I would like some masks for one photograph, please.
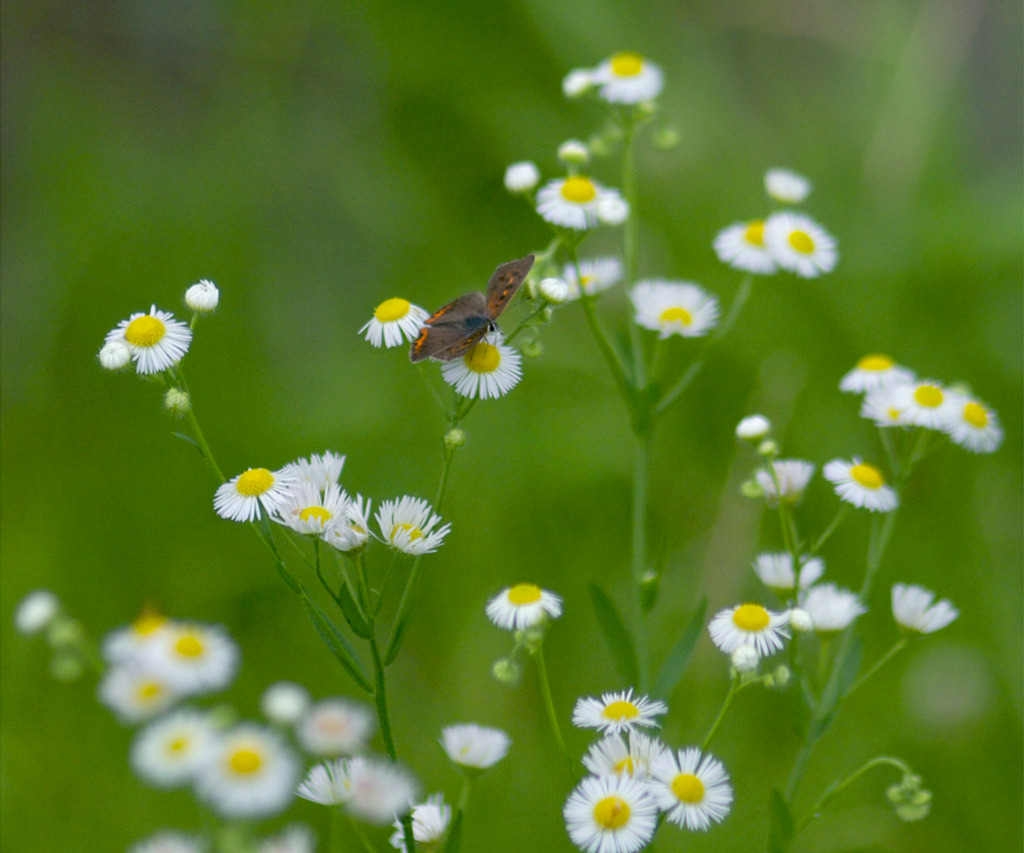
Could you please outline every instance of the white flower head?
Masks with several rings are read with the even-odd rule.
[[[385,542],[401,552],[415,555],[435,552],[440,547],[451,528],[450,523],[437,527],[442,517],[434,514],[428,501],[404,495],[401,499],[384,501],[376,513],[375,518]]]
[[[747,603],[722,610],[713,617],[708,626],[709,633],[714,644],[727,655],[732,655],[740,646],[747,645],[754,647],[760,657],[765,657],[783,648],[783,641],[790,636],[786,628],[788,621],[788,612],[773,612],[757,603]]]
[[[807,633],[814,630],[814,621],[810,614],[802,608],[798,607],[790,608],[790,626],[792,630],[801,633]]]
[[[541,187],[537,194],[537,211],[540,216],[553,225],[574,230],[586,230],[596,227],[601,221],[598,211],[600,204],[609,199],[622,199],[617,190],[606,188],[599,183],[583,175],[573,175],[565,178],[554,179]]]
[[[521,583],[514,586],[506,588],[488,602],[486,609],[487,615],[495,625],[506,630],[520,630],[533,627],[549,619],[558,618],[562,612],[562,601],[559,596],[530,583]]]
[[[661,340],[674,334],[686,337],[702,336],[716,326],[719,315],[719,307],[717,299],[692,282],[655,279],[638,282],[629,293],[635,310],[634,321],[641,327],[657,331]]]
[[[428,850],[434,849],[443,839],[447,831],[451,818],[451,806],[445,803],[443,795],[439,793],[429,796],[425,802],[412,807],[412,824],[414,841]],[[399,819],[394,822],[396,830],[389,839],[391,846],[406,853],[410,853],[405,844],[403,826]]]
[[[772,471],[760,469],[755,472],[755,477],[763,492],[765,499],[769,506],[777,506],[780,500],[788,504],[795,505],[803,499],[804,493],[816,467],[813,463],[803,460],[776,460],[771,463]]]
[[[301,686],[292,682],[280,681],[269,686],[263,693],[260,700],[260,710],[270,722],[282,726],[289,726],[294,724],[303,716],[310,704],[310,698],[308,692]]]
[[[348,776],[348,759],[338,759],[321,763],[310,768],[304,780],[300,783],[296,792],[299,797],[324,805],[338,805],[347,802],[350,796],[350,788]]]
[[[189,784],[208,759],[215,737],[208,713],[187,707],[170,712],[147,726],[137,734],[132,744],[130,756],[131,763],[137,774],[147,782],[161,788],[173,788]]]
[[[504,758],[508,751],[511,742],[508,735],[503,730],[471,724],[457,724],[443,728],[441,743],[448,757],[455,763],[464,768],[482,770],[490,767]]]
[[[580,298],[582,294],[593,295],[603,291],[617,284],[623,277],[623,265],[621,259],[615,256],[607,256],[579,260],[579,269],[583,283],[581,289],[576,272],[575,265],[570,263],[565,265],[563,272],[563,277],[569,288],[568,299],[575,300]]]
[[[188,695],[213,692],[227,687],[233,679],[239,662],[239,651],[236,644],[222,627],[195,623],[175,623],[157,634],[141,654],[140,659],[179,693]]]
[[[779,267],[790,271],[803,278],[814,278],[831,271],[839,260],[836,240],[808,216],[790,212],[772,214],[764,223],[764,243]]]
[[[536,164],[531,161],[520,161],[509,165],[506,169],[504,177],[504,184],[507,190],[512,193],[528,193],[536,187],[540,180],[540,173]]]
[[[455,388],[456,393],[463,397],[482,399],[496,399],[508,394],[522,379],[521,356],[517,350],[504,344],[501,332],[495,331],[489,333],[463,356],[441,364],[442,379]]]
[[[593,728],[601,730],[607,734],[629,730],[635,727],[657,727],[661,725],[655,718],[667,712],[667,705],[662,701],[643,696],[633,697],[633,691],[630,687],[627,691],[604,693],[600,698],[582,697],[576,703],[572,719],[573,725],[582,728]]]
[[[756,648],[753,645],[745,644],[736,648],[731,654],[731,665],[738,673],[747,673],[756,671],[759,665],[760,657]]]
[[[292,468],[287,466],[275,472],[265,468],[251,468],[217,488],[214,498],[214,509],[222,518],[242,522],[249,522],[260,519],[263,511],[273,515],[285,504],[297,482]]]
[[[570,296],[570,288],[569,284],[560,278],[552,277],[545,277],[537,285],[538,294],[546,301],[553,304],[561,304],[568,300]]]
[[[956,399],[955,414],[951,416],[946,426],[946,430],[952,441],[974,453],[992,453],[1001,445],[1003,438],[1003,431],[995,411],[973,398],[962,396]]]
[[[373,317],[359,329],[359,334],[365,334],[365,338],[372,346],[390,348],[415,340],[429,315],[426,310],[401,297],[392,297],[379,304],[374,311]]]
[[[648,844],[657,828],[657,808],[645,782],[623,775],[589,776],[580,782],[567,799],[563,811],[568,833],[573,843],[587,853],[634,853]]]
[[[811,184],[807,178],[791,170],[780,168],[773,168],[766,172],[764,178],[765,189],[768,195],[775,200],[787,204],[798,204],[804,201],[811,191]]]
[[[135,313],[119,323],[117,328],[106,334],[105,343],[118,342],[124,343],[129,349],[138,373],[144,375],[161,372],[172,367],[180,361],[187,352],[192,338],[192,332],[188,325],[175,319],[171,313],[159,310],[153,305],[148,313],[144,312]]]
[[[307,458],[301,458],[287,464],[284,470],[288,471],[296,481],[310,484],[322,492],[329,486],[338,482],[346,459],[344,455],[331,451],[326,451],[322,454],[313,454]]]
[[[713,247],[720,261],[736,269],[760,275],[769,275],[775,273],[778,267],[774,258],[765,245],[764,221],[759,219],[750,221],[733,223],[720,231],[713,240]]]
[[[355,550],[363,546],[370,536],[369,516],[371,511],[371,502],[360,495],[350,497],[342,517],[329,525],[325,530],[323,536],[324,540],[338,550],[344,552]]]
[[[815,631],[829,633],[843,630],[856,618],[867,611],[855,594],[832,583],[824,583],[809,588],[801,594],[800,607],[812,618]]]
[[[261,840],[255,853],[316,853],[316,838],[314,833],[308,826],[298,823],[292,823],[275,835]]]
[[[557,154],[559,161],[566,166],[581,166],[586,164],[590,158],[590,152],[587,146],[581,141],[574,139],[568,139],[559,146]]]
[[[51,590],[41,589],[27,594],[18,605],[14,617],[14,622],[18,631],[26,635],[32,635],[42,632],[51,624],[61,611],[60,599]]]
[[[649,778],[651,763],[667,749],[660,741],[635,730],[629,730],[626,739],[619,733],[609,735],[592,745],[582,760],[585,767],[594,775],[624,775],[641,780]]]
[[[562,84],[563,93],[566,97],[572,99],[580,97],[594,85],[594,81],[590,69],[572,69],[563,79]]]
[[[103,369],[115,371],[128,367],[132,359],[132,351],[124,341],[116,340],[104,343],[97,356]]]
[[[611,103],[634,104],[652,100],[659,94],[663,86],[663,74],[658,66],[638,53],[626,51],[616,54],[603,62],[591,72],[591,79],[594,85],[600,87],[598,93],[599,97]]]
[[[103,639],[103,656],[110,664],[124,664],[135,661],[145,650],[161,638],[163,633],[171,628],[175,623],[162,614],[147,609],[128,626],[114,630]]]
[[[947,431],[958,416],[958,395],[951,392],[934,380],[925,380],[899,385],[894,391],[895,403],[900,409],[905,422],[912,425],[934,430]]]
[[[771,430],[771,423],[768,418],[759,414],[755,414],[744,418],[739,422],[735,430],[737,438],[748,441],[756,442],[768,436]]]
[[[185,304],[195,312],[201,314],[212,312],[216,309],[219,303],[219,290],[213,282],[205,279],[187,288],[184,298]]]
[[[349,794],[346,804],[349,811],[358,818],[380,825],[385,825],[409,812],[418,795],[418,786],[414,778],[402,767],[389,761],[358,756],[347,761],[347,782]]]
[[[839,385],[841,391],[849,393],[865,393],[899,384],[908,384],[915,380],[914,372],[898,364],[888,355],[875,353],[867,355],[859,359],[855,367],[843,376]]]
[[[706,831],[712,823],[722,822],[729,813],[733,798],[733,793],[728,774],[720,761],[709,754],[703,754],[696,746],[674,752],[667,750],[652,765],[650,791],[660,810],[664,812],[667,820],[692,831]]]
[[[606,193],[597,201],[596,212],[598,220],[605,225],[614,226],[621,225],[628,219],[630,212],[629,202],[617,194]]]
[[[933,603],[936,594],[923,587],[898,583],[893,585],[891,594],[893,617],[898,624],[909,631],[920,633],[931,633],[947,626],[959,616],[959,612],[948,600],[943,599]]]
[[[898,384],[891,384],[875,388],[866,392],[861,405],[860,416],[871,421],[877,426],[881,428],[904,427],[909,425],[904,415],[905,400],[901,399],[901,392],[902,386]]]
[[[272,517],[274,521],[304,535],[310,535],[324,538],[328,528],[344,519],[348,508],[349,498],[337,483],[330,483],[323,491],[309,482],[302,482],[293,488],[291,494]]]
[[[819,580],[824,571],[824,564],[821,558],[802,554],[796,567],[794,567],[793,556],[787,552],[766,552],[756,555],[753,566],[755,572],[762,583],[783,595],[790,593],[797,587],[795,568],[799,569],[799,586],[802,590]]]
[[[202,839],[188,834],[167,830],[161,830],[146,838],[132,844],[128,849],[128,853],[206,853],[207,845]]]
[[[325,699],[311,705],[296,726],[295,735],[300,746],[308,753],[317,757],[333,757],[361,752],[366,748],[375,727],[375,717],[365,705],[341,699]]]
[[[111,666],[104,675],[98,686],[98,697],[100,702],[112,710],[123,724],[137,724],[153,717],[169,708],[181,698],[182,694],[178,691],[161,676],[139,665]]]
[[[889,512],[898,506],[899,500],[895,491],[885,484],[884,478],[879,469],[856,458],[849,460],[832,460],[823,467],[823,476],[834,485],[836,492],[840,499],[857,507],[876,512]]]

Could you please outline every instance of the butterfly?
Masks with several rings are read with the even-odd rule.
[[[436,311],[427,319],[410,349],[410,361],[415,362],[430,358],[441,361],[451,361],[467,353],[490,331],[494,329],[497,317],[502,313],[525,279],[533,265],[535,257],[531,254],[523,258],[499,265],[488,282],[486,293],[472,292],[459,297]]]

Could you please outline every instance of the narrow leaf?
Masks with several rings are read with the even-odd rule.
[[[679,639],[664,662],[658,674],[652,695],[668,700],[685,673],[703,629],[707,605],[707,597],[703,595],[695,610],[685,625]]]
[[[789,805],[779,791],[773,787],[770,798],[770,831],[768,849],[770,853],[784,853],[791,843],[794,833],[794,822]]]
[[[303,602],[318,634],[342,666],[362,689],[369,694],[373,694],[373,686],[348,641],[329,620],[316,603],[310,597],[303,597]]]
[[[611,599],[596,584],[588,583],[588,589],[599,626],[609,649],[615,668],[626,684],[636,686],[638,679],[638,669],[635,648],[631,637]]]

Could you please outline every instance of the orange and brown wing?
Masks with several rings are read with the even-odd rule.
[[[415,362],[428,358],[444,361],[450,361],[462,355],[481,339],[487,331],[490,321],[486,311],[486,299],[482,293],[474,292],[461,296],[439,309],[427,319],[410,348],[410,361]]]
[[[525,279],[533,265],[535,256],[531,254],[523,258],[499,265],[488,282],[487,291],[486,308],[489,318],[493,321],[502,313]]]

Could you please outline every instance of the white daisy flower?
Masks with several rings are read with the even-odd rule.
[[[936,594],[921,586],[898,583],[893,585],[891,594],[892,608],[895,621],[909,631],[921,633],[931,633],[947,626],[959,616],[959,612],[946,598],[932,604]]]
[[[660,741],[631,729],[626,740],[621,734],[612,734],[593,744],[581,761],[593,775],[624,775],[641,780],[649,778],[651,763],[667,749]]]
[[[579,849],[588,853],[635,853],[650,842],[657,827],[657,807],[645,783],[625,775],[589,776],[580,782],[568,798],[562,811],[570,838]]]
[[[759,665],[760,660],[760,656],[754,646],[745,644],[740,646],[733,651],[730,657],[733,669],[740,673],[747,673],[756,671]]]
[[[754,647],[760,657],[766,657],[783,648],[783,641],[790,636],[786,628],[788,621],[788,612],[773,612],[756,603],[747,603],[722,610],[713,617],[708,626],[710,636],[714,644],[726,654],[731,655],[739,646],[748,645]]]
[[[717,299],[692,282],[655,279],[640,281],[631,289],[630,296],[635,312],[634,321],[642,327],[659,332],[659,338],[664,339],[674,334],[686,337],[697,337],[705,334],[718,323],[719,307]]]
[[[316,837],[312,829],[303,824],[293,823],[284,828],[281,832],[260,841],[256,849],[256,853],[316,853]]]
[[[166,788],[180,787],[191,782],[198,771],[209,758],[214,739],[214,732],[207,713],[193,708],[180,708],[151,723],[137,734],[131,746],[130,761],[136,773],[144,780],[157,787]]]
[[[324,540],[338,550],[344,552],[352,551],[363,546],[370,536],[369,515],[371,511],[371,502],[358,494],[349,498],[345,511],[342,517],[327,527],[323,535]]]
[[[660,92],[663,86],[663,75],[659,67],[639,54],[627,51],[618,53],[601,63],[591,73],[592,84],[600,87],[598,94],[603,100],[613,103],[634,104],[654,99]]]
[[[222,518],[242,522],[249,522],[260,519],[263,510],[272,515],[284,505],[296,484],[295,475],[289,466],[275,472],[264,468],[251,468],[218,487],[214,499],[214,509]]]
[[[790,593],[796,588],[796,577],[792,555],[787,552],[767,552],[756,555],[753,568],[762,583],[783,595]],[[799,588],[805,589],[820,579],[824,571],[824,564],[821,558],[802,554],[799,559]]]
[[[184,298],[185,304],[196,313],[201,314],[209,313],[216,309],[219,303],[219,290],[213,282],[205,279],[187,288]]]
[[[582,294],[593,295],[610,288],[623,279],[623,265],[621,260],[614,256],[607,256],[580,260],[579,266],[583,284],[581,289],[577,278],[575,265],[568,263],[563,269],[563,277],[569,288],[569,300],[578,300]]]
[[[910,424],[934,430],[947,431],[954,420],[958,418],[958,396],[944,388],[941,384],[932,380],[924,380],[898,386],[894,392],[896,404],[900,407],[905,421]]]
[[[394,763],[381,759],[371,759],[360,756],[347,760],[347,780],[349,795],[346,804],[349,811],[358,818],[380,825],[386,825],[409,812],[418,795],[418,787],[416,781],[405,769]]]
[[[103,369],[115,371],[125,368],[132,362],[132,351],[124,341],[115,340],[105,343],[101,348],[97,356]]]
[[[451,524],[446,524],[434,529],[441,522],[441,517],[433,513],[429,503],[425,500],[403,495],[401,499],[384,501],[374,516],[385,542],[398,550],[415,555],[435,552],[440,546],[450,530]]]
[[[898,384],[907,384],[913,382],[915,378],[913,371],[899,365],[890,356],[882,354],[870,354],[861,358],[853,369],[843,376],[839,384],[840,391],[851,393],[863,393]]]
[[[518,351],[504,344],[502,335],[498,332],[491,332],[462,357],[443,363],[441,369],[443,379],[455,388],[456,393],[465,398],[494,399],[505,395],[517,385],[522,376],[520,355]]]
[[[580,728],[593,728],[601,730],[607,734],[629,730],[637,726],[658,728],[660,724],[655,718],[667,712],[667,705],[662,701],[643,696],[633,697],[633,688],[624,691],[601,694],[601,698],[581,697],[576,703],[573,714],[572,724]]]
[[[504,177],[504,184],[507,190],[512,193],[526,193],[532,191],[538,184],[541,176],[538,167],[531,161],[521,161],[508,165]]]
[[[766,172],[764,178],[765,189],[768,195],[777,201],[787,204],[798,204],[804,201],[811,191],[810,181],[805,177],[791,170],[780,168],[773,168]]]
[[[604,200],[621,198],[617,190],[607,188],[585,176],[574,175],[564,178],[555,179],[542,186],[537,194],[537,213],[547,221],[557,226],[577,230],[585,230],[593,228],[599,224],[598,205]]]
[[[328,528],[344,519],[350,499],[337,483],[330,483],[323,491],[310,482],[300,482],[292,491],[286,500],[270,518],[277,523],[290,528],[300,534],[324,537]]]
[[[298,787],[296,793],[300,797],[324,805],[338,805],[347,802],[351,794],[348,776],[348,759],[338,759],[333,761],[323,762],[312,767]]]
[[[112,710],[123,724],[136,724],[151,718],[166,710],[183,697],[166,679],[140,666],[111,666],[104,675],[98,686],[98,700]]]
[[[441,744],[448,757],[455,763],[464,768],[483,770],[492,766],[504,758],[508,751],[511,742],[507,734],[500,729],[485,727],[474,724],[456,724],[442,729]]]
[[[60,613],[61,607],[59,598],[51,590],[41,589],[27,594],[18,605],[14,617],[14,622],[18,631],[27,636],[39,633],[46,629]]]
[[[946,426],[946,430],[952,441],[974,453],[992,453],[1002,444],[1003,432],[996,412],[977,400],[969,397],[956,398],[955,416],[951,417]]]
[[[414,806],[412,810],[412,824],[414,841],[418,845],[423,844],[425,849],[434,849],[443,839],[447,831],[451,818],[451,806],[445,803],[443,794],[438,793],[427,798],[426,802]],[[403,826],[399,819],[394,822],[396,830],[389,839],[391,846],[401,851],[409,852],[405,844]]]
[[[562,89],[564,94],[567,98],[574,99],[580,97],[594,85],[592,73],[589,69],[580,69],[572,69],[563,79],[562,84]]]
[[[764,237],[765,245],[779,266],[804,278],[813,278],[831,271],[837,263],[838,255],[836,240],[819,225],[807,216],[790,212],[772,214],[764,223]]]
[[[346,459],[344,455],[330,451],[326,451],[322,454],[313,454],[307,458],[300,458],[286,465],[284,469],[291,473],[298,481],[307,482],[323,492],[329,485],[338,483]]]
[[[174,623],[155,637],[142,654],[146,665],[181,694],[210,693],[224,688],[233,680],[239,660],[239,648],[222,627],[195,623]]]
[[[366,748],[375,726],[375,717],[366,706],[341,699],[326,699],[311,705],[296,726],[295,735],[300,746],[308,753],[317,757],[332,757],[360,752]]]
[[[553,277],[546,277],[541,280],[537,286],[538,295],[544,300],[553,304],[562,304],[570,298],[570,287],[568,283],[559,278]]]
[[[674,752],[667,750],[652,764],[650,790],[659,810],[665,813],[666,819],[690,831],[706,831],[712,823],[719,823],[728,815],[734,797],[728,774],[721,762],[709,754],[702,755],[699,748],[691,747]]]
[[[887,512],[895,509],[900,503],[895,491],[885,484],[884,478],[879,469],[856,458],[850,461],[842,460],[832,460],[823,467],[823,476],[834,485],[837,495],[843,500],[857,507],[876,512]]]
[[[596,214],[599,221],[605,225],[614,226],[623,224],[629,218],[630,210],[628,202],[620,196],[616,194],[605,193],[596,203]]]
[[[290,726],[295,724],[306,711],[310,704],[310,698],[308,692],[298,684],[286,681],[281,681],[270,685],[263,693],[260,700],[260,710],[269,721],[280,726]]]
[[[429,315],[427,311],[403,298],[393,297],[381,303],[374,311],[373,317],[359,329],[359,334],[365,333],[365,339],[373,346],[391,348],[415,340]]]
[[[764,220],[753,220],[748,222],[737,222],[721,230],[716,236],[713,242],[713,247],[720,261],[736,269],[760,275],[770,275],[777,271],[776,261],[765,245]]]
[[[114,630],[103,640],[103,655],[109,664],[124,664],[134,660],[157,640],[174,624],[168,617],[153,611],[146,610],[128,626]]]
[[[209,757],[196,776],[196,793],[224,818],[237,819],[270,816],[284,811],[291,802],[301,769],[298,759],[283,739],[274,731],[249,723],[242,723],[216,737]]]
[[[809,614],[814,624],[814,630],[818,632],[832,632],[844,630],[853,620],[868,611],[853,592],[839,587],[833,583],[824,583],[810,588],[801,594],[801,608]]]
[[[188,325],[175,319],[171,313],[159,310],[153,305],[148,313],[133,313],[128,320],[121,321],[117,328],[106,334],[105,343],[120,342],[128,346],[138,373],[143,375],[161,372],[172,367],[180,361],[187,352],[192,338],[192,332]]]
[[[503,590],[489,601],[486,607],[486,614],[496,626],[508,630],[520,630],[535,626],[549,619],[559,618],[562,611],[562,599],[557,595],[530,583],[521,583]]]
[[[798,607],[794,607],[789,610],[790,618],[790,626],[796,633],[807,633],[814,630],[814,621],[810,614],[802,608]]]
[[[813,463],[803,460],[776,460],[771,463],[774,474],[761,468],[755,472],[755,479],[761,488],[767,504],[773,507],[778,505],[780,498],[787,504],[796,505],[803,499],[804,493],[816,467]]]
[[[860,416],[871,421],[877,426],[881,428],[903,427],[908,425],[903,413],[906,400],[901,400],[901,384],[892,384],[867,391],[863,399],[860,411]]]
[[[131,845],[128,849],[128,853],[206,853],[208,848],[204,840],[187,834],[168,830],[162,830]]]
[[[738,424],[735,430],[736,437],[742,440],[756,442],[766,437],[771,432],[771,422],[765,417],[759,414],[744,417]]]

